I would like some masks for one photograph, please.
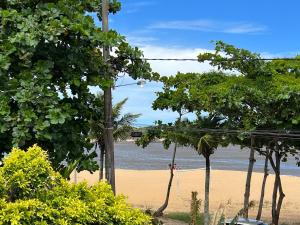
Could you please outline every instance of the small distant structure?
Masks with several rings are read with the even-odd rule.
[[[135,132],[131,132],[131,137],[133,138],[137,138],[142,137],[143,133],[139,131],[133,131]]]

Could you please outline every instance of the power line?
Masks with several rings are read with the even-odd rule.
[[[219,62],[236,61],[300,61],[300,58],[257,58],[253,59],[241,58],[227,58],[229,59],[224,58],[220,60],[217,61]],[[142,58],[138,59],[130,58],[132,60],[137,60],[154,61],[200,61],[196,58]],[[208,59],[204,61],[213,61]]]
[[[197,131],[210,132],[230,132],[228,133],[232,132],[237,133],[237,132],[242,133],[250,133],[252,132],[253,134],[268,133],[272,133],[276,134],[280,133],[287,134],[299,134],[300,136],[300,130],[295,130],[273,129],[264,129],[248,130],[234,129],[208,128],[190,128]],[[134,123],[134,125],[139,126],[144,126],[144,128],[149,128],[147,127],[154,128],[158,126],[155,124],[138,123]],[[178,129],[174,126],[166,126],[163,128]],[[164,125],[173,124],[171,123],[165,123]]]
[[[176,132],[182,132],[187,131],[191,132],[208,133],[222,134],[231,135],[235,134],[233,135],[243,134],[248,136],[263,137],[271,137],[281,139],[287,139],[300,140],[300,131],[295,130],[291,131],[277,130],[254,130],[256,131],[246,130],[226,129],[219,129],[199,128],[179,128],[181,129],[174,127],[163,127],[162,130],[168,130]],[[147,129],[155,128],[155,125]]]

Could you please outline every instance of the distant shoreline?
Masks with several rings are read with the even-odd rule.
[[[173,149],[172,147],[168,150],[164,149],[162,144],[158,142],[152,143],[145,148],[140,147],[132,142],[120,142],[115,144],[115,164],[116,168],[132,170],[168,170],[168,165],[171,161]],[[247,148],[242,150],[237,146],[230,146],[225,148],[220,147],[211,157],[211,166],[213,170],[247,171],[249,162],[249,152]],[[204,168],[205,166],[205,162],[204,158],[191,148],[185,147],[178,147],[175,162],[179,168],[184,170]],[[289,158],[287,162],[281,164],[282,167],[281,174],[286,175],[290,175],[298,177],[300,176],[300,169],[296,164],[295,158]],[[254,172],[264,172],[264,165],[265,157],[258,154],[255,155],[256,160],[254,167]],[[273,168],[269,167],[271,174]]]

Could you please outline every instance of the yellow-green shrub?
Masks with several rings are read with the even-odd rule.
[[[4,161],[4,165],[0,169],[0,225],[13,224],[58,224],[67,225],[71,224],[102,225],[140,225],[149,224],[150,218],[139,210],[133,208],[125,202],[124,196],[114,196],[110,186],[106,183],[100,182],[95,185],[90,187],[85,183],[76,184],[71,184],[61,177],[61,175],[53,170],[45,152],[39,147],[35,145],[25,152],[19,149],[14,149]]]

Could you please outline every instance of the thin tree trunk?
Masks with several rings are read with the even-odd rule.
[[[210,223],[209,205],[209,200],[210,182],[210,157],[209,155],[205,157],[206,163],[206,168],[205,185],[205,194],[204,211],[204,225],[209,225]]]
[[[275,158],[276,164],[275,164],[273,159],[272,156],[269,156],[270,163],[275,173],[275,179],[273,191],[272,202],[272,224],[277,225],[279,224],[280,214],[281,209],[284,197],[285,197],[285,195],[283,191],[282,186],[280,174],[280,170],[281,158],[278,148],[277,151],[275,153]],[[277,202],[277,197],[279,191],[279,197]]]
[[[279,192],[279,197],[277,205],[277,210],[276,225],[280,224],[279,223],[281,209],[284,197],[285,197],[285,195],[282,188],[281,178],[279,174],[278,176],[278,180],[279,190],[278,188]]]
[[[247,174],[246,183],[244,197],[244,217],[247,218],[248,218],[249,208],[249,202],[251,186],[251,181],[253,169],[255,161],[256,161],[254,156],[255,152],[254,147],[254,138],[255,137],[251,136],[251,145],[249,161],[248,171]]]
[[[105,146],[103,145],[99,145],[100,156],[99,161],[100,164],[99,169],[99,181],[103,180],[104,179],[104,175],[103,177],[104,173],[103,171],[104,169],[104,164],[105,150]]]
[[[264,171],[264,175],[262,184],[261,193],[259,204],[258,213],[256,219],[256,220],[260,220],[261,218],[263,206],[265,191],[266,182],[269,174],[268,172],[269,172],[268,168],[268,164],[269,158],[268,160],[269,150],[267,149],[265,158]]]
[[[177,143],[175,143],[173,152],[171,165],[170,168],[170,176],[168,184],[166,196],[165,201],[163,204],[154,214],[155,217],[161,216],[163,215],[163,211],[167,208],[169,200],[171,189],[173,179],[174,175],[174,167],[176,154],[177,148]]]
[[[165,201],[162,206],[158,209],[157,210],[154,214],[155,217],[161,216],[163,215],[163,211],[167,208],[169,201],[170,194],[172,185],[172,183],[174,175],[174,169],[176,154],[178,142],[176,141],[174,146],[172,158],[170,169],[170,176],[168,184],[166,196]],[[181,122],[182,114],[183,113],[179,112],[179,119],[178,117],[179,122]]]
[[[277,165],[272,166],[272,161],[271,164],[275,173],[275,178],[273,190],[272,199],[272,224],[276,225],[277,217],[277,208],[276,210],[277,202],[277,196],[279,184],[278,182],[279,182],[277,174]],[[275,154],[276,156],[276,153]],[[272,160],[273,162],[273,159]]]

